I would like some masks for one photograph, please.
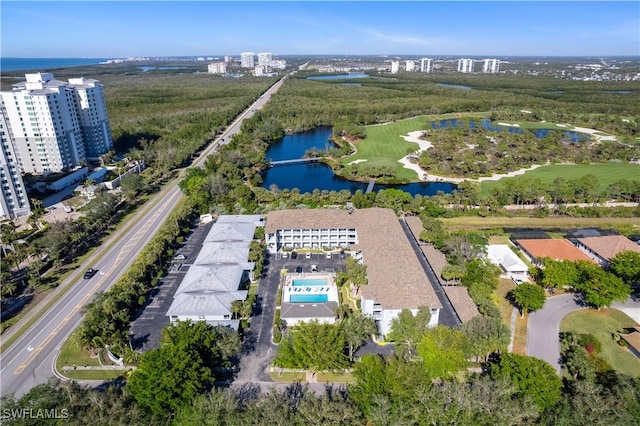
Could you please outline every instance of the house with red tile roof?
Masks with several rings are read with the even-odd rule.
[[[591,258],[581,251],[574,245],[565,239],[520,239],[515,241],[529,260],[533,263],[539,264],[539,259],[546,257],[555,260],[565,260],[576,261],[580,260],[584,261],[595,262]]]

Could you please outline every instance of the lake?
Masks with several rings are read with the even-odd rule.
[[[513,126],[505,126],[493,125],[489,119],[485,118],[478,122],[474,120],[469,121],[469,129],[476,129],[478,125],[486,130],[498,132],[506,131],[512,133],[521,134],[525,132],[525,129]],[[430,122],[432,129],[453,128],[458,127],[460,123],[455,119],[446,119]],[[590,140],[590,136],[582,133],[570,131],[562,131],[563,135],[569,138],[570,141],[576,143]],[[542,139],[547,136],[551,132],[559,130],[541,128],[529,130],[538,139]]]
[[[307,77],[307,80],[334,80],[351,79],[368,78],[369,75],[362,73],[349,73],[351,74],[329,75],[313,76]]]
[[[466,90],[471,90],[472,88],[473,87],[462,85],[452,84],[440,83],[436,83],[437,86],[448,88],[452,88]]]
[[[330,167],[322,163],[309,163],[275,167],[267,169],[263,174],[263,187],[268,188],[272,185],[276,185],[279,189],[289,189],[298,188],[301,193],[311,192],[315,189],[334,191],[347,190],[354,192],[360,189],[364,192],[367,188],[368,182],[354,182],[335,175]],[[333,145],[329,140],[332,132],[331,127],[324,126],[308,131],[287,135],[280,140],[271,144],[266,154],[267,160],[276,161],[301,158],[308,149],[325,149]],[[442,182],[434,182],[424,183],[420,182],[402,185],[389,185],[375,184],[374,191],[389,188],[401,189],[411,194],[434,195],[439,191],[446,193],[454,192],[455,185]]]

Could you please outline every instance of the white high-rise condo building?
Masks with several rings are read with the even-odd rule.
[[[499,72],[499,68],[500,62],[498,59],[484,59],[483,70],[484,73],[497,73]]]
[[[415,71],[415,62],[412,60],[408,60],[407,59],[405,68],[407,72],[411,72]]]
[[[399,61],[392,61],[391,64],[391,74],[397,74],[399,71]]]
[[[474,64],[474,59],[464,58],[462,59],[458,59],[458,66],[457,68],[458,72],[468,73],[472,73],[473,72]]]
[[[29,215],[30,211],[30,207],[26,191],[17,162],[17,155],[11,142],[12,132],[7,119],[3,103],[0,98],[0,183],[2,195],[0,198],[0,219],[11,219],[21,216]]]
[[[255,67],[254,54],[253,52],[242,52],[241,55],[241,67],[246,68],[253,68]]]
[[[421,58],[420,61],[420,71],[423,72],[430,73],[433,71],[434,63],[433,59],[429,58]]]
[[[226,74],[226,66],[227,66],[226,62],[216,62],[208,65],[208,73],[213,74],[222,74],[222,75]]]
[[[97,158],[108,151],[112,145],[110,129],[102,87],[97,80],[78,78],[71,79],[67,82],[56,80],[51,73],[26,74],[26,81],[14,85],[12,91],[0,92],[4,106],[5,117],[11,130],[10,140],[16,155],[17,163],[22,173],[38,173],[61,172],[83,164],[89,158]]]
[[[272,59],[271,62],[271,67],[275,69],[285,69],[286,67],[286,60],[282,59]]]
[[[259,52],[257,55],[258,61],[258,65],[261,66],[270,67],[272,64],[272,53],[270,52]]]
[[[75,105],[78,116],[87,159],[99,160],[99,156],[109,151],[112,146],[112,139],[102,85],[97,80],[80,77],[81,78],[69,78],[69,85],[73,90],[75,101]]]

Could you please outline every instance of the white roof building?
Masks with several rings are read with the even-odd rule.
[[[490,262],[500,267],[510,278],[514,279],[527,280],[528,278],[528,267],[511,249],[507,244],[493,244],[488,246],[487,251],[487,257]]]
[[[237,264],[242,265],[246,269],[253,269],[253,263],[248,261],[249,247],[246,242],[236,241],[227,242],[223,241],[209,242],[204,244],[202,249],[194,262],[195,265]]]
[[[176,296],[183,293],[190,293],[206,291],[217,292],[233,292],[237,291],[243,279],[244,273],[244,269],[238,265],[215,265],[211,266],[203,265],[192,265],[189,269],[182,281],[175,294]]]
[[[242,241],[249,242],[252,240],[255,233],[256,226],[250,223],[245,222],[243,223],[223,223],[217,222],[211,229],[209,233],[205,239],[204,243],[217,242],[221,242]]]
[[[175,294],[174,299],[166,315],[174,322],[180,320],[205,321],[209,324],[227,326],[238,329],[240,320],[232,320],[231,304],[237,300],[247,300],[248,290],[238,290],[246,279],[252,279],[251,275],[255,264],[248,261],[250,246],[257,227],[264,225],[264,218],[257,215],[230,215],[219,217],[213,225],[203,243],[203,247],[193,263],[189,268]]]
[[[192,293],[183,293],[176,296],[166,315],[170,317],[172,322],[178,320],[204,321],[214,326],[228,326],[237,330],[239,326],[239,320],[232,320],[231,305],[233,301],[246,299],[247,291],[225,292],[213,292],[204,291]]]

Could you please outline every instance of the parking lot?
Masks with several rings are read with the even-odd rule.
[[[290,272],[295,272],[298,267],[302,268],[302,273],[316,272],[311,269],[314,264],[318,272],[335,272],[344,271],[345,267],[347,254],[343,253],[341,254],[337,252],[328,254],[324,253],[298,252],[290,252],[288,253],[277,253],[271,256],[272,268],[274,265],[282,269],[286,269]]]
[[[145,305],[138,314],[131,327],[133,349],[145,352],[158,346],[162,328],[168,325],[170,321],[166,314],[173,300],[174,295],[190,265],[198,255],[203,242],[212,226],[213,222],[202,224],[193,229],[177,252],[175,257],[168,269],[169,272],[151,292],[150,296]]]

